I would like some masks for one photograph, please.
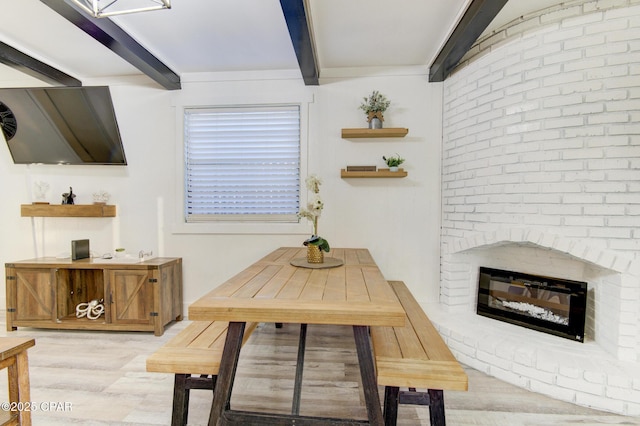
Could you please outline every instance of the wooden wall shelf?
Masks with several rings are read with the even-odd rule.
[[[346,171],[346,169],[341,169],[341,178],[404,178],[409,174],[404,169],[400,169],[396,172],[392,172],[388,169],[379,169],[376,171]]]
[[[342,138],[379,138],[402,137],[406,136],[408,133],[408,128],[384,128],[380,129],[358,128],[342,128]]]
[[[24,217],[116,217],[116,205],[95,204],[85,205],[61,205],[39,204],[23,204],[21,207],[21,216]]]

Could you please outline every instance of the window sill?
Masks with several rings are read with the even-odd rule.
[[[311,231],[311,226],[307,223],[284,223],[262,222],[210,222],[204,223],[186,223],[174,224],[171,230],[172,234],[242,234],[257,235],[266,234],[283,235],[287,234],[298,235],[310,235]]]

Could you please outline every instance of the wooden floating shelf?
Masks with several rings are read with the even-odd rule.
[[[392,172],[388,169],[379,169],[376,171],[358,171],[354,172],[350,171],[346,171],[346,169],[341,169],[341,178],[404,178],[409,174],[404,169],[400,169],[396,172]]]
[[[358,128],[342,128],[342,138],[379,138],[400,137],[405,137],[408,133],[408,128],[384,128],[380,129]]]
[[[97,204],[85,205],[61,205],[39,204],[23,204],[21,207],[21,216],[24,217],[116,217],[116,205]]]

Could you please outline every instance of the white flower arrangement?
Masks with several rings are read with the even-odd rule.
[[[307,204],[307,209],[302,208],[298,214],[298,218],[305,218],[312,222],[313,226],[313,234],[311,238],[307,239],[304,243],[304,245],[312,244],[317,245],[323,250],[327,252],[330,250],[328,241],[318,236],[318,219],[321,215],[322,211],[324,207],[324,203],[319,194],[322,181],[317,175],[313,174],[305,179],[307,189],[315,194]]]

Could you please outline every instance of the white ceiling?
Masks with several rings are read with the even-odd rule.
[[[118,16],[111,19],[178,75],[223,71],[282,70],[299,69],[279,0],[172,0],[172,9]],[[319,71],[340,68],[419,66],[427,69],[471,0],[307,0]],[[1,41],[82,81],[123,76],[142,75],[140,71],[38,0],[0,0],[3,21],[0,32]],[[556,0],[510,0],[491,26],[501,25],[524,14],[563,2]],[[5,65],[0,65],[0,87],[46,84]]]

